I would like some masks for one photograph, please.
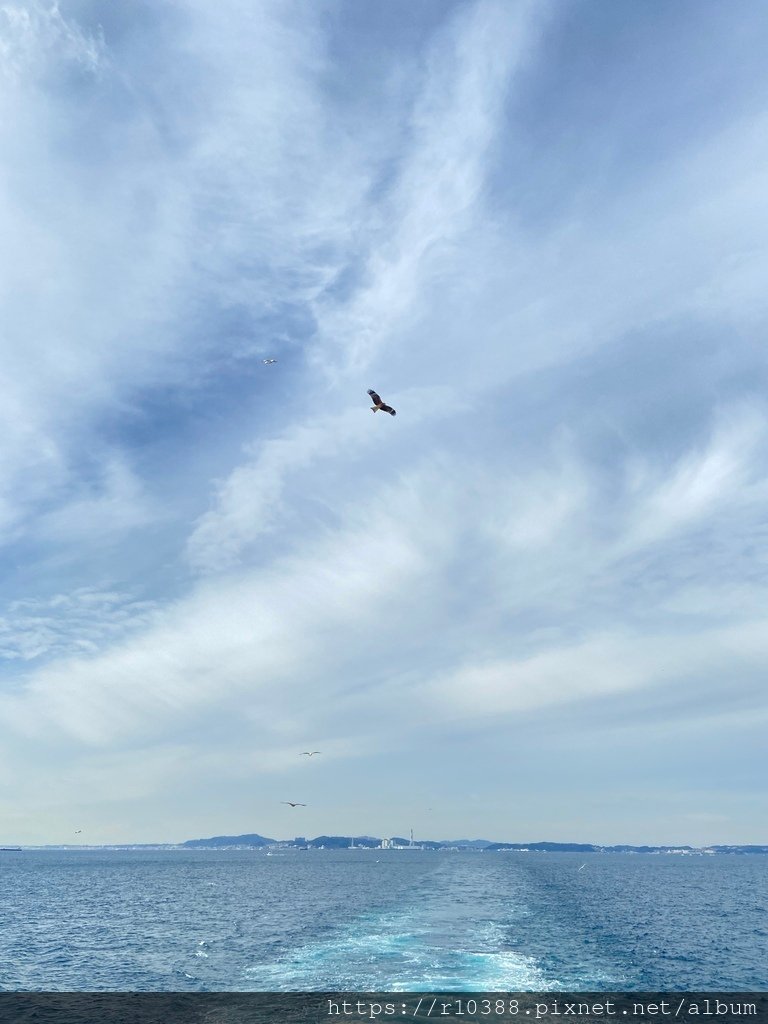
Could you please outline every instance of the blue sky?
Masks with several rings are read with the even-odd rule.
[[[278,837],[327,833],[640,843],[766,842],[768,413],[766,352],[768,24],[756,9],[722,4],[481,2],[295,3],[243,0],[116,4],[102,0],[6,0],[0,8],[0,179],[2,400],[0,442],[0,812],[5,843],[91,842],[166,841],[251,830]],[[396,419],[368,412],[368,387],[398,408]]]

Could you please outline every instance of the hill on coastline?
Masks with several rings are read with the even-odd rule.
[[[179,845],[184,848],[208,848],[242,846],[254,848],[274,845],[279,841],[256,834],[244,834],[237,836],[217,836],[205,839],[195,839],[186,841]]]

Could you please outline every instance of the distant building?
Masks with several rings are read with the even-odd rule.
[[[411,828],[410,833],[410,839],[408,843],[397,843],[394,838],[389,840],[389,848],[396,849],[403,849],[422,850],[425,848],[420,844],[414,844],[413,831]]]

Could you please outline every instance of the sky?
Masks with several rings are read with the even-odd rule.
[[[754,5],[524,0],[312,0],[134,0],[1,0],[0,26],[0,842],[25,844],[161,842],[252,832],[275,838],[326,834],[645,844],[768,843],[766,727],[768,723],[768,290],[768,21]],[[396,418],[370,412],[369,387],[397,409]]]

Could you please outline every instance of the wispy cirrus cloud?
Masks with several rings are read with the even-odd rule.
[[[636,464],[632,469],[631,491],[638,497],[631,512],[635,521],[624,541],[630,546],[640,546],[664,539],[668,535],[702,521],[732,503],[752,505],[762,501],[766,486],[765,473],[765,446],[768,434],[765,411],[755,404],[740,408],[723,411],[704,450],[690,451],[658,481],[648,481],[648,469]]]
[[[68,657],[99,651],[130,631],[146,627],[154,609],[153,602],[138,600],[134,595],[99,590],[92,587],[84,587],[70,593],[60,593],[46,599],[38,598],[18,599],[11,602],[0,616],[0,659],[31,661],[39,658]]]
[[[413,317],[421,305],[425,283],[440,277],[446,260],[452,262],[457,248],[470,238],[479,217],[487,214],[484,186],[488,153],[496,143],[500,113],[516,71],[529,59],[547,12],[547,5],[520,4],[512,11],[497,2],[468,7],[453,18],[430,45],[419,90],[408,118],[409,136],[404,153],[398,156],[395,181],[377,206],[368,231],[369,248],[360,271],[361,283],[352,300],[338,308],[332,301],[319,303],[320,339],[315,358],[320,366],[328,364],[330,355],[338,350],[341,372],[357,375],[371,364],[378,350],[390,345],[408,317]]]
[[[75,20],[65,17],[57,0],[28,0],[24,3],[8,1],[0,9],[0,73],[12,82],[31,71],[39,72],[44,71],[47,58],[59,62],[72,62],[91,72],[99,70],[107,58],[103,40],[98,34],[84,31]]]
[[[102,423],[141,414],[157,393],[172,393],[179,414],[184,412],[183,394],[195,400],[212,388],[208,363],[237,367],[237,352],[254,353],[253,331],[285,334],[285,323],[333,274],[359,198],[368,185],[365,159],[344,142],[317,98],[316,80],[323,65],[322,44],[312,17],[296,25],[278,5],[264,4],[257,19],[244,5],[237,9],[238,32],[203,5],[187,5],[172,22],[146,25],[172,54],[153,80],[145,80],[140,11],[136,11],[138,38],[85,28],[63,6],[39,4],[6,6],[8,63],[14,68],[12,105],[2,131],[5,204],[0,207],[6,257],[3,267],[4,362],[8,382],[1,449],[7,529],[13,531],[53,490],[77,486],[79,453]],[[288,121],[295,127],[290,135],[279,127]],[[101,445],[106,461],[118,457]],[[268,335],[255,348],[271,348]],[[242,74],[246,51],[251,71]]]

